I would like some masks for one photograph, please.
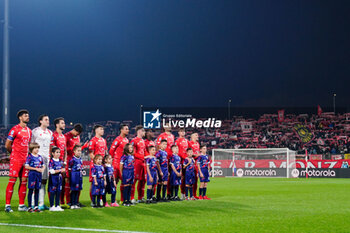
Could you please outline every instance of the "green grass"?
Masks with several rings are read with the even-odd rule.
[[[18,199],[17,191],[15,191],[12,202],[14,212],[10,214],[4,212],[5,192],[8,178],[1,177],[0,182],[0,223],[12,223],[106,229],[157,232],[350,232],[350,179],[296,179],[262,178],[215,178],[208,184],[208,195],[213,199],[209,201],[188,201],[157,204],[153,205],[139,204],[133,207],[128,207],[93,209],[89,207],[78,210],[66,210],[62,212],[24,213],[17,211]],[[62,232],[57,230],[19,227],[0,226],[0,232]],[[88,181],[85,177],[81,201],[89,206]]]

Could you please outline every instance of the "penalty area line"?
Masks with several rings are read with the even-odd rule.
[[[36,225],[19,224],[1,223],[0,222],[0,226],[7,226],[22,227],[37,228],[50,229],[67,230],[84,231],[103,232],[108,232],[127,233],[148,233],[146,232],[129,231],[117,230],[97,229],[89,228],[83,228],[65,227],[54,226]]]

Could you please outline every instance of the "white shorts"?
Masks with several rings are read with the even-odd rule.
[[[42,156],[43,160],[43,164],[45,165],[45,168],[42,174],[42,179],[44,180],[48,180],[49,176],[49,167],[48,169],[50,159],[47,157]]]

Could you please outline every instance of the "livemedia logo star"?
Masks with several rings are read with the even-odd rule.
[[[143,120],[144,118],[143,125],[145,129],[147,129],[151,128],[152,129],[160,129],[161,127],[161,116],[162,112],[161,114],[158,108],[156,111],[145,111],[143,114]]]

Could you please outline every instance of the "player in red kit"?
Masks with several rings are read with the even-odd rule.
[[[72,159],[74,154],[73,149],[75,145],[80,145],[80,136],[79,136],[83,131],[83,126],[79,123],[78,123],[73,126],[73,129],[65,134],[66,140],[67,156],[67,160],[66,171],[70,170],[69,169],[68,165],[70,160]],[[70,204],[70,188],[69,173],[67,172],[66,174],[64,190],[66,198],[66,200],[67,206],[69,202]]]
[[[93,180],[91,170],[93,166],[94,163],[93,160],[96,155],[101,155],[103,158],[107,153],[107,145],[106,140],[102,137],[104,134],[104,127],[101,125],[95,125],[94,128],[95,136],[90,140],[88,144],[89,154],[90,160],[91,158],[90,164],[89,181],[92,182]],[[90,186],[90,196],[92,202],[91,186]]]
[[[176,140],[175,145],[177,145],[179,150],[178,154],[181,158],[182,162],[186,159],[187,155],[187,149],[189,145],[189,141],[185,138],[185,135],[186,133],[184,128],[180,128],[178,132],[179,136],[180,137]],[[186,198],[185,197],[185,188],[186,190],[185,181],[185,175],[186,169],[183,169],[182,174],[181,191],[182,195],[182,199]]]
[[[66,145],[67,145],[66,141],[66,137],[64,136],[63,132],[65,129],[65,123],[64,118],[60,117],[54,120],[54,124],[56,129],[52,136],[50,148],[50,155],[51,153],[51,149],[54,147],[58,147],[60,150],[60,160],[64,161],[64,165],[67,165],[67,150]],[[65,171],[62,175],[64,179],[62,181],[62,186],[63,188],[60,195],[60,199],[62,200],[60,202],[62,205],[66,204],[64,202],[65,192],[64,193],[65,181],[66,174]]]
[[[19,177],[20,181],[18,192],[19,198],[19,204],[18,211],[27,211],[27,207],[24,205],[25,201],[28,172],[25,168],[25,164],[28,153],[29,146],[29,142],[31,141],[32,134],[31,130],[27,126],[29,119],[29,112],[26,110],[20,110],[17,114],[17,118],[19,119],[20,123],[12,128],[9,133],[7,139],[5,143],[5,148],[10,154],[10,161],[9,182],[6,189],[6,202],[5,211],[9,213],[14,211],[11,208],[11,202],[14,186],[16,181]]]
[[[144,189],[146,181],[146,174],[145,157],[146,147],[145,142],[143,138],[145,136],[145,132],[144,128],[140,125],[135,127],[136,135],[137,135],[131,142],[134,148],[134,155],[135,159],[134,168],[135,178],[131,191],[131,201],[132,203],[136,203],[135,199],[134,199],[136,183],[138,181],[137,191],[138,193],[138,203],[141,203],[144,196]]]
[[[200,145],[198,141],[199,137],[197,132],[191,134],[191,139],[189,142],[189,149],[190,147],[193,151],[193,157],[196,161],[200,153]],[[196,195],[197,191],[198,175],[198,168],[199,167],[195,166],[195,180],[193,186],[193,194],[196,199],[198,199],[198,196]]]
[[[151,146],[154,146],[155,148],[155,142],[153,141],[154,137],[153,131],[151,129],[147,129],[146,131],[145,140],[144,138],[146,148],[145,155],[146,156],[150,155],[149,154],[149,150],[147,149]]]
[[[180,137],[176,140],[175,145],[177,145],[179,149],[179,151],[178,153],[181,158],[184,159],[187,157],[187,153],[186,152],[189,145],[189,141],[185,138],[185,135],[186,133],[184,128],[180,128],[178,132],[179,136]]]
[[[129,141],[127,137],[129,133],[129,129],[128,125],[124,124],[120,124],[120,136],[116,137],[112,144],[110,149],[109,152],[113,159],[113,166],[115,174],[116,184],[122,177],[122,176],[120,172],[120,162],[121,158],[123,155],[124,147]],[[120,188],[121,198],[121,202],[123,202],[124,201],[123,194],[124,187],[121,183]]]
[[[171,146],[174,145],[175,140],[174,136],[171,132],[171,127],[168,125],[164,125],[163,127],[164,131],[163,133],[159,135],[156,141],[158,148],[162,140],[166,140],[167,142],[167,146],[165,151],[166,151],[168,155],[168,158],[169,160],[172,154]]]
[[[54,120],[54,124],[56,129],[52,136],[50,148],[50,155],[52,147],[58,147],[60,150],[60,160],[64,161],[65,165],[67,162],[67,155],[66,142],[66,138],[63,133],[63,132],[65,129],[65,123],[64,118],[60,117]]]

